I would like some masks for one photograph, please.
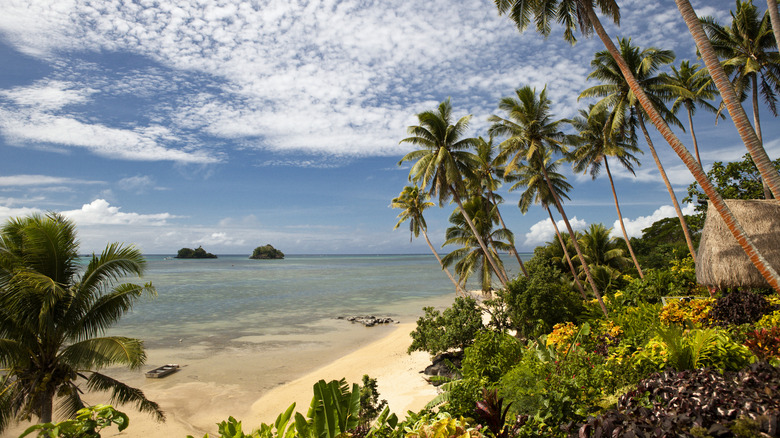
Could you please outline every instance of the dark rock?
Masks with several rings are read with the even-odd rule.
[[[336,318],[344,320],[344,319],[353,323],[358,323],[362,324],[367,327],[372,327],[378,324],[383,324],[398,323],[391,318],[387,317],[377,317],[373,315],[369,316],[351,316],[345,317],[341,316]]]
[[[429,376],[438,376],[450,378],[459,378],[463,352],[446,352],[433,357],[432,364],[425,368],[424,373]],[[445,383],[441,381],[433,381],[431,382],[435,387]]]

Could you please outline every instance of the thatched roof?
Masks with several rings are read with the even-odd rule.
[[[710,201],[697,255],[696,272],[697,281],[701,284],[720,287],[769,287],[768,283],[750,261],[742,248],[737,242]],[[777,270],[780,266],[780,200],[725,200],[727,204],[760,253]]]

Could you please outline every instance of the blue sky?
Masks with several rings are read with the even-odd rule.
[[[597,39],[581,39],[573,48],[563,41],[559,28],[546,40],[532,31],[520,34],[506,17],[499,17],[491,0],[428,2],[421,0],[388,1],[188,0],[168,1],[0,0],[0,219],[45,211],[61,211],[77,223],[83,251],[98,251],[111,241],[135,243],[146,253],[175,253],[179,248],[199,246],[217,254],[246,253],[267,242],[288,253],[404,253],[428,251],[422,240],[410,243],[405,229],[392,230],[397,212],[387,206],[407,182],[408,168],[396,164],[410,148],[399,143],[418,114],[451,96],[457,117],[472,113],[471,134],[483,136],[499,99],[524,85],[547,87],[557,118],[571,117],[588,102],[577,102],[579,92],[595,83],[586,80],[594,53],[604,48]],[[679,60],[696,58],[694,45],[672,1],[621,0],[621,28],[607,27],[612,36],[630,36],[639,47],[656,46],[674,50]],[[674,215],[667,194],[648,151],[636,176],[615,170],[624,215],[633,236],[660,217]],[[611,227],[617,216],[605,176],[595,180],[566,171],[574,187],[566,212],[580,228],[600,221]],[[745,152],[730,119],[715,126],[713,114],[699,111],[695,121],[705,163],[739,159]],[[520,193],[505,193],[503,213],[522,251],[551,239],[546,213],[538,207],[521,216],[516,206]],[[672,150],[656,135],[656,145],[680,199],[692,178]],[[771,158],[780,156],[780,127],[765,106],[761,106],[765,143]],[[711,15],[727,24],[733,1],[693,1],[699,16]],[[428,210],[429,232],[435,244],[441,244],[451,206]],[[688,134],[677,132],[686,144],[691,144]]]

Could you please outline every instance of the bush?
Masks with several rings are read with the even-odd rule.
[[[502,295],[507,307],[511,323],[521,335],[528,337],[535,337],[550,332],[556,324],[571,321],[575,321],[584,310],[581,297],[562,281],[560,272],[541,261],[531,260],[526,265],[530,277],[520,277],[510,282]]]
[[[483,328],[481,309],[473,298],[457,297],[452,307],[446,309],[441,313],[432,307],[425,307],[423,316],[418,319],[416,328],[411,334],[413,342],[408,349],[408,353],[415,351],[425,351],[433,355],[445,352],[451,349],[464,349],[472,343],[478,331]]]
[[[462,373],[465,378],[471,378],[479,380],[485,380],[491,383],[495,383],[513,366],[520,360],[523,350],[523,345],[514,337],[504,332],[499,332],[484,330],[478,333],[473,344],[466,348],[462,365]]]
[[[754,419],[753,427],[763,432],[776,432],[777,413],[780,408],[780,399],[776,395],[780,389],[780,370],[765,363],[756,363],[741,371],[722,374],[716,370],[708,369],[681,372],[669,371],[645,379],[632,391],[620,398],[617,408],[585,422],[569,428],[569,437],[614,436],[673,436],[690,437],[697,433],[701,436],[735,436],[737,429],[745,427],[745,419]]]
[[[741,289],[732,292],[717,300],[709,314],[710,319],[713,325],[718,325],[722,326],[748,324],[757,322],[765,315],[769,313],[773,310],[769,302],[766,298],[751,291],[746,289]]]
[[[712,298],[696,299],[687,299],[683,299],[667,301],[667,304],[661,309],[660,320],[666,324],[673,324],[682,325],[687,321],[696,324],[707,320],[710,311],[714,302]]]

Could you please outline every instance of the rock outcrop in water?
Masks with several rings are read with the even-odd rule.
[[[284,254],[282,251],[275,249],[272,245],[269,244],[255,248],[255,249],[249,259],[284,259]]]
[[[206,252],[200,245],[197,249],[183,248],[178,251],[176,258],[181,259],[208,259],[217,258],[217,256],[211,253]]]
[[[387,317],[365,316],[352,316],[344,317],[343,316],[336,318],[339,319],[346,320],[354,323],[358,323],[362,324],[367,327],[372,327],[378,324],[382,324],[399,323],[391,318]]]

